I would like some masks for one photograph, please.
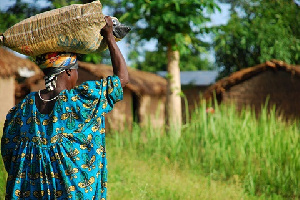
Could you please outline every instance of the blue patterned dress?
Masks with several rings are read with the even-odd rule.
[[[55,103],[53,110],[50,114],[41,114],[38,110],[35,103],[35,98],[36,92],[31,93],[21,102],[10,110],[6,120],[1,143],[1,151],[6,169],[8,173],[6,193],[6,199],[72,199],[89,200],[96,199],[105,200],[107,189],[107,177],[105,143],[105,120],[104,115],[112,110],[115,103],[123,98],[123,90],[118,76],[110,76],[99,81],[88,81],[78,86],[71,90],[65,90],[61,92],[58,99]]]

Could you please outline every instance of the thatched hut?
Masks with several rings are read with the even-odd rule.
[[[4,122],[6,115],[10,108],[12,108],[18,101],[18,97],[22,96],[22,92],[26,92],[20,88],[17,82],[17,80],[22,78],[22,76],[32,75],[36,73],[39,69],[37,65],[33,62],[27,59],[22,58],[17,56],[12,52],[4,48],[0,47],[0,105],[1,103],[0,110],[0,122]]]
[[[165,79],[157,75],[150,73],[132,69],[133,68],[128,67],[129,75],[129,83],[124,89],[124,101],[118,102],[112,112],[107,115],[107,128],[113,126],[114,129],[122,129],[125,125],[131,126],[134,121],[142,125],[149,123],[151,123],[153,127],[161,127],[165,121],[165,103],[166,87],[167,83]],[[113,70],[111,66],[100,64],[97,65],[78,61],[79,67],[78,71],[79,77],[77,85],[89,80],[98,80],[113,74]],[[44,88],[44,82],[41,74],[27,80],[25,84],[30,85],[31,91],[36,91]]]
[[[234,102],[239,110],[246,106],[250,106],[255,109],[257,114],[261,110],[261,106],[265,104],[267,100],[269,106],[276,105],[276,111],[288,117],[300,117],[300,105],[298,101],[300,98],[300,66],[293,65],[289,65],[281,61],[271,60],[253,67],[247,68],[240,71],[236,72],[229,76],[220,80],[206,90],[203,96],[207,99],[212,99],[215,94],[216,100],[220,103]]]

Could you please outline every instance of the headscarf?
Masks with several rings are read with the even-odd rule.
[[[56,87],[57,75],[58,75],[68,69],[77,69],[78,67],[77,59],[77,55],[73,53],[65,53],[56,52],[52,53],[49,53],[38,56],[35,59],[37,65],[41,68],[45,75],[44,79],[45,79],[46,90],[50,91],[54,90]]]

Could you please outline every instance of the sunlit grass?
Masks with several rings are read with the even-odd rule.
[[[111,145],[123,150],[134,149],[137,153],[138,158],[147,161],[154,156],[156,161],[162,162],[166,161],[182,170],[188,169],[197,174],[202,174],[212,180],[224,181],[230,183],[233,181],[241,184],[247,194],[254,196],[270,197],[272,199],[291,198],[298,199],[300,195],[300,185],[299,181],[300,173],[300,156],[299,129],[296,122],[285,123],[275,115],[275,109],[268,113],[266,108],[262,108],[261,116],[257,119],[255,113],[248,108],[239,113],[234,106],[216,106],[214,114],[206,112],[207,105],[204,101],[195,112],[191,114],[191,120],[183,127],[180,140],[176,141],[169,134],[162,134],[162,130],[156,130],[150,127],[142,128],[136,126],[130,131],[119,134],[117,133],[113,134],[114,141]]]
[[[0,199],[5,199],[5,195],[6,183],[7,174],[5,169],[4,166],[1,155],[0,156],[0,174],[1,172],[0,177]],[[0,123],[0,137],[2,137],[3,124],[5,123]],[[1,141],[0,139],[0,143],[1,145]]]
[[[192,200],[201,199],[206,200],[230,200],[253,199],[259,199],[254,197],[250,197],[244,193],[242,186],[237,183],[225,183],[221,181],[213,181],[199,173],[192,171],[188,168],[184,169],[178,167],[177,165],[166,160],[160,160],[158,155],[154,155],[142,158],[134,150],[109,147],[108,150],[108,168],[109,172],[108,199],[117,200],[121,199],[140,200],[148,200],[152,199],[159,200],[179,200],[183,199]],[[108,138],[107,146],[116,141],[112,138]]]

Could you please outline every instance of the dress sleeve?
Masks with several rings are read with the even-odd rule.
[[[114,75],[115,76],[109,76],[106,78],[102,79],[99,81],[89,81],[85,82],[78,86],[74,88],[74,92],[73,96],[77,96],[81,103],[82,103],[83,107],[94,108],[97,110],[101,110],[101,113],[106,113],[110,112],[113,108],[115,103],[123,99],[123,89],[121,86],[120,80],[118,76]]]
[[[1,140],[1,154],[4,162],[4,166],[8,172],[12,163],[11,161],[12,157],[12,153],[14,149],[16,146],[16,141],[19,141],[19,137],[20,127],[21,126],[23,125],[23,121],[21,121],[20,113],[16,111],[20,110],[19,109],[18,105],[16,106],[10,110],[6,117],[5,123],[3,129],[3,134]]]

